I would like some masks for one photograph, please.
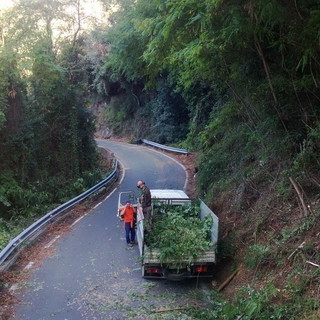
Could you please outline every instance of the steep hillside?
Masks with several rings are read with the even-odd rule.
[[[213,288],[222,294],[225,300],[233,303],[234,308],[248,316],[244,319],[268,319],[272,315],[276,319],[320,319],[320,302],[320,204],[319,197],[304,189],[291,178],[292,183],[287,184],[288,197],[284,200],[276,188],[278,168],[274,172],[262,170],[258,180],[250,180],[244,181],[217,197],[212,196],[210,206],[220,219],[220,240],[219,253],[220,259],[217,269],[217,276],[213,282]],[[189,172],[196,166],[195,157],[178,156],[177,158],[189,168]],[[237,319],[234,315],[229,318],[226,310],[222,308],[221,319]],[[270,174],[274,174],[274,182],[268,185],[264,184]],[[190,180],[189,188],[194,188],[193,175]],[[207,319],[220,319],[213,317]],[[213,308],[218,308],[214,303]]]
[[[268,180],[262,171],[257,181],[249,180],[245,181],[217,197],[211,202],[210,206],[220,219],[219,251],[219,260],[216,277],[212,281],[213,294],[212,309],[192,315],[197,319],[238,319],[236,314],[242,314],[245,319],[319,319],[320,315],[320,286],[320,202],[317,197],[308,195],[292,178],[287,191],[289,195],[285,201],[276,188],[277,176],[271,185],[266,185],[262,182]],[[197,176],[193,172],[198,163],[199,154],[179,155],[168,153],[171,157],[175,158],[186,167],[188,174],[187,192],[189,196],[194,197],[198,196],[197,183]],[[268,175],[278,173],[276,168],[274,172],[268,171]],[[128,141],[128,138],[122,138],[121,141]]]

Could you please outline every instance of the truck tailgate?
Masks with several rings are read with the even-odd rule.
[[[167,264],[174,263],[176,262],[189,264],[191,260],[193,264],[201,264],[214,263],[216,262],[216,258],[215,249],[209,249],[204,251],[200,254],[198,256],[196,259],[190,259],[186,256],[184,260],[182,261],[175,261],[171,260],[163,261],[162,264]],[[146,246],[145,245],[144,252],[143,263],[146,264],[160,264],[160,250],[155,248],[151,249]]]

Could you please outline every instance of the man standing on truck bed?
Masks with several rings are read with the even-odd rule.
[[[144,219],[145,229],[147,233],[151,231],[151,223],[152,225],[151,216],[151,193],[149,189],[146,185],[145,182],[141,180],[137,182],[137,186],[141,191],[141,195],[140,200],[139,198],[141,204],[144,217]]]

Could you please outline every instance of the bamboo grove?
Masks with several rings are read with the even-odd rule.
[[[320,58],[319,54],[320,16],[320,6],[318,1],[252,0],[245,1],[199,0],[167,1],[154,0],[118,1],[119,9],[110,19],[112,23],[106,36],[111,51],[106,57],[95,80],[98,92],[102,81],[108,80],[109,90],[99,91],[111,95],[124,91],[130,103],[119,103],[109,111],[108,115],[116,130],[121,130],[118,125],[128,118],[136,120],[131,130],[137,136],[147,137],[162,143],[179,143],[190,149],[199,151],[203,154],[199,167],[199,189],[210,197],[230,187],[234,181],[269,173],[270,181],[279,173],[282,180],[288,185],[288,176],[292,175],[313,192],[319,192],[319,138]],[[280,194],[286,188],[279,184]],[[115,83],[122,89],[115,91]]]

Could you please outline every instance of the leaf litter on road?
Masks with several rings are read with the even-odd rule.
[[[152,320],[173,319],[192,319],[186,314],[185,310],[199,307],[203,303],[200,298],[203,293],[201,288],[193,287],[189,284],[174,283],[161,280],[147,280],[135,277],[128,277],[128,269],[123,270],[123,268],[118,271],[118,275],[115,279],[114,274],[99,274],[99,287],[90,281],[85,281],[82,284],[82,293],[75,297],[71,303],[75,305],[81,312],[84,319],[126,319],[143,320],[148,319]]]

